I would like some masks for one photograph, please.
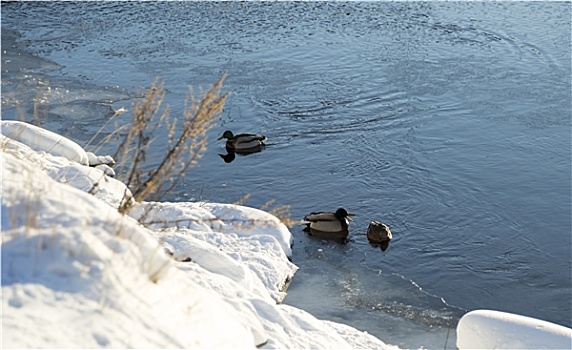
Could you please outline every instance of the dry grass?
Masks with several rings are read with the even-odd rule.
[[[271,199],[264,204],[258,209],[265,211],[279,219],[285,226],[291,227],[299,223],[299,222],[291,219],[290,214],[290,205],[285,205],[279,206],[269,210],[270,207],[274,204],[275,200]],[[233,203],[235,205],[244,205],[246,201],[250,198],[251,194],[247,194],[242,198],[238,201]]]
[[[117,110],[112,107],[114,106],[109,105],[110,109],[113,110],[113,114],[99,129],[86,144],[84,147],[86,150],[91,147],[95,139],[101,134],[105,127],[113,121],[115,121],[117,117],[128,111],[125,107],[121,107]],[[98,155],[99,150],[104,144],[117,136],[121,132],[126,129],[127,125],[119,126],[115,124],[115,131],[104,137],[103,137],[101,141],[96,145],[92,147],[96,148],[89,150]]]
[[[127,212],[132,203],[132,199],[136,201],[159,199],[171,190],[184,175],[189,168],[196,164],[206,150],[207,144],[206,132],[214,126],[215,121],[219,118],[228,95],[220,92],[225,76],[222,77],[197,99],[194,95],[191,87],[187,98],[180,127],[177,118],[171,118],[169,106],[162,107],[165,94],[162,83],[156,80],[140,102],[133,103],[133,118],[130,126],[114,157],[117,161],[118,177],[131,189],[132,197],[126,195],[119,209],[121,213]],[[166,151],[158,166],[145,174],[143,170],[146,159],[147,153],[153,142],[157,131],[164,127],[168,134]]]
[[[205,92],[200,91],[197,97],[191,87],[186,100],[183,114],[180,118],[172,117],[170,107],[164,104],[165,92],[162,81],[156,79],[148,91],[132,105],[133,115],[130,124],[116,127],[114,132],[99,141],[103,143],[122,134],[123,136],[113,157],[116,161],[115,169],[119,180],[126,184],[129,190],[124,193],[119,209],[120,213],[126,213],[135,201],[159,200],[172,190],[190,168],[202,157],[207,147],[206,132],[214,126],[224,107],[228,93],[220,93],[226,75],[222,75],[219,80]],[[278,206],[271,209],[274,199],[259,208],[274,215],[288,227],[298,223],[290,219],[289,206]],[[45,101],[44,89],[38,89],[34,97],[33,118],[35,124],[41,124]],[[154,143],[166,148],[164,155],[159,163],[148,172],[147,156]],[[108,121],[106,125],[127,110],[120,107]],[[234,204],[243,205],[250,198],[248,194]],[[92,193],[97,190],[99,182],[95,182],[88,193]],[[89,146],[100,133],[104,126],[88,141]],[[159,142],[157,134],[166,135]],[[24,109],[19,108],[23,120]],[[154,148],[153,153],[158,152]],[[62,181],[66,181],[65,176]]]
[[[242,198],[237,201],[231,204],[238,205],[244,205],[245,203],[251,196],[250,194],[247,194],[242,197]]]
[[[295,220],[291,219],[290,212],[290,205],[284,205],[273,208],[272,210],[268,211],[268,213],[273,215],[279,219],[283,224],[289,227],[299,224],[299,220]]]
[[[37,231],[40,226],[38,221],[41,204],[41,198],[44,193],[45,189],[34,186],[33,180],[28,173],[23,173],[22,178],[23,190],[16,193],[5,193],[6,197],[16,196],[20,197],[19,201],[20,203],[14,206],[14,203],[3,203],[6,217],[8,218],[9,226],[7,229],[12,230],[19,227],[22,228],[24,233],[27,234],[28,232]]]

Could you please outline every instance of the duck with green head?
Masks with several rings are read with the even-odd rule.
[[[235,135],[229,130],[227,130],[216,140],[227,139],[226,144],[226,148],[233,151],[248,150],[258,149],[264,147],[264,141],[266,141],[266,137],[263,135],[246,133]]]
[[[333,212],[314,212],[309,214],[304,217],[303,221],[310,229],[323,232],[333,232],[331,233],[346,231],[348,231],[349,221],[354,221],[350,218],[356,214],[348,213],[344,208],[340,208]]]

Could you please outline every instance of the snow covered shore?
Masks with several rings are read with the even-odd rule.
[[[366,333],[344,325],[317,319],[303,310],[281,304],[287,285],[298,268],[287,258],[290,254],[290,231],[274,217],[260,210],[234,205],[206,203],[138,203],[128,216],[120,215],[116,209],[126,189],[122,183],[105,175],[103,171],[85,165],[85,158],[76,152],[66,159],[66,138],[56,140],[59,150],[55,155],[38,143],[41,137],[25,135],[17,140],[1,136],[2,186],[2,274],[3,346],[10,348],[172,347],[183,348],[369,348],[387,349],[395,348]],[[5,136],[10,127],[2,130]]]
[[[291,232],[274,216],[256,209],[229,204],[144,202],[135,204],[129,215],[120,215],[117,209],[128,190],[124,184],[106,175],[110,169],[93,167],[107,158],[88,154],[78,145],[58,135],[23,123],[2,121],[0,125],[0,160],[2,164],[1,192],[2,264],[2,346],[8,348],[290,348],[358,348],[397,349],[372,336],[346,325],[318,319],[302,310],[281,303],[297,268],[289,259],[291,252]],[[457,325],[457,348],[569,348],[572,344],[572,329],[528,317],[487,310],[478,310],[466,314]]]

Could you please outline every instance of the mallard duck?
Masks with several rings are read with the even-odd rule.
[[[349,221],[353,221],[350,217],[356,215],[347,212],[344,208],[340,208],[335,212],[317,212],[311,213],[304,217],[304,221],[310,229],[323,232],[339,232],[348,230]]]
[[[376,221],[371,221],[368,227],[367,232],[367,237],[369,242],[374,245],[379,245],[382,251],[384,251],[387,249],[392,238],[392,234],[390,228],[386,224]]]
[[[390,228],[385,224],[378,221],[371,221],[368,227],[367,232],[367,237],[370,243],[377,244],[388,242],[392,239],[392,234]]]
[[[264,146],[264,142],[267,138],[263,135],[257,134],[249,134],[245,133],[236,135],[234,135],[231,131],[227,130],[216,140],[227,139],[226,144],[226,148],[232,150],[246,150],[260,148]]]

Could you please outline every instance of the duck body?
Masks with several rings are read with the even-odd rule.
[[[317,212],[311,213],[304,217],[304,221],[309,229],[318,231],[323,232],[330,232],[334,233],[348,231],[349,221],[352,221],[351,216],[356,215],[348,213],[344,208],[340,208],[335,212]]]
[[[385,224],[381,222],[377,221],[371,221],[368,227],[367,232],[367,237],[370,243],[379,244],[383,243],[388,242],[392,239],[392,234],[390,228]]]
[[[227,139],[226,144],[227,150],[240,151],[257,150],[265,146],[263,141],[266,141],[266,136],[259,134],[245,133],[234,135],[231,131],[227,130],[216,140]]]
[[[377,221],[371,221],[368,227],[367,232],[367,238],[369,242],[373,245],[379,245],[379,246],[383,252],[387,249],[392,238],[392,234],[390,228],[385,224],[381,222]]]

